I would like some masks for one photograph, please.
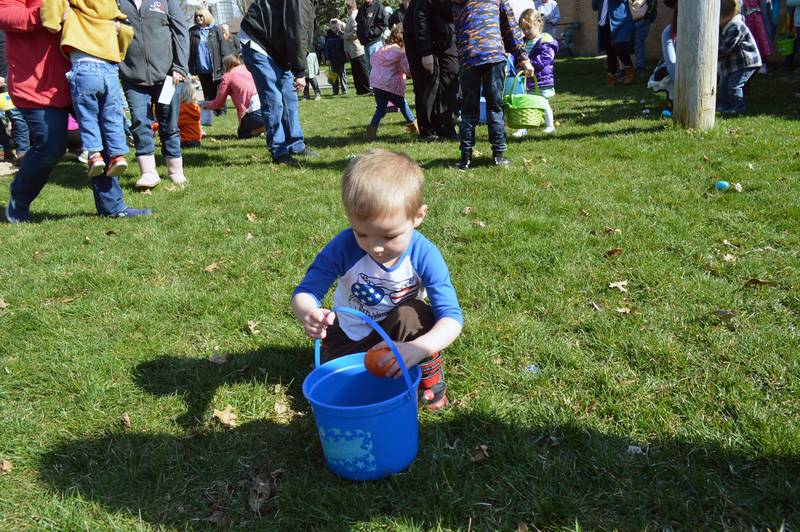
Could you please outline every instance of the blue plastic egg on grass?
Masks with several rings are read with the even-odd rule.
[[[730,187],[730,183],[726,181],[722,180],[718,180],[715,184],[715,186],[716,190],[721,191],[725,191],[729,189]]]

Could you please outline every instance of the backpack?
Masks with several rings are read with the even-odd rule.
[[[628,0],[629,8],[633,20],[636,21],[641,19],[647,14],[648,8],[648,0]]]

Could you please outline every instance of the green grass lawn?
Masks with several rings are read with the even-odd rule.
[[[485,127],[479,128],[478,167],[466,174],[449,167],[459,156],[456,143],[419,144],[405,133],[399,114],[387,114],[376,142],[366,145],[361,137],[373,110],[372,99],[352,96],[301,102],[301,115],[308,142],[323,154],[300,169],[272,166],[263,139],[235,140],[235,111],[210,127],[203,148],[184,152],[189,188],[177,191],[166,182],[150,194],[135,193],[133,169],[122,180],[129,205],[154,208],[150,219],[109,220],[96,217],[82,166],[63,162],[33,207],[34,223],[0,228],[0,338],[0,455],[12,468],[0,477],[0,530],[192,529],[212,526],[211,519],[242,528],[296,530],[515,530],[520,523],[543,529],[799,529],[800,514],[800,111],[792,94],[799,77],[756,76],[750,87],[748,116],[720,120],[711,133],[686,132],[661,119],[657,99],[641,87],[606,88],[602,61],[580,59],[558,62],[557,134],[509,140],[510,170],[491,168]],[[465,312],[465,331],[445,355],[451,409],[441,414],[421,413],[419,457],[408,471],[384,481],[357,484],[336,478],[324,465],[313,419],[300,387],[312,361],[312,345],[290,314],[289,295],[322,245],[346,225],[337,186],[347,158],[372,146],[405,150],[425,167],[430,213],[421,230],[442,249]],[[248,508],[248,489],[254,476],[277,471],[260,517]],[[235,428],[224,428],[212,417],[229,404],[238,416]],[[743,184],[743,192],[713,192],[718,178]],[[0,178],[0,204],[7,202],[9,177]],[[729,322],[716,317],[719,309],[736,312]],[[481,444],[489,457],[470,459]],[[221,365],[208,360],[215,353],[227,356]],[[608,286],[626,280],[627,293]]]

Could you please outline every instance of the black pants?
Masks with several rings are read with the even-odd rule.
[[[359,95],[371,93],[369,81],[369,76],[366,65],[365,55],[358,56],[360,57],[350,59],[351,69],[353,75],[353,79],[356,92]]]
[[[259,109],[259,111],[245,113],[242,117],[240,121],[237,133],[237,137],[240,139],[245,139],[253,137],[253,131],[264,128],[263,117]]]
[[[347,77],[345,69],[345,63],[340,64],[333,64],[331,67],[331,71],[337,74],[337,78],[336,82],[332,86],[332,91],[333,95],[339,94],[340,87],[343,95],[347,93]]]
[[[213,101],[216,97],[218,88],[222,80],[213,80],[213,73],[198,73],[197,75],[203,91],[203,97],[205,101]]]
[[[618,61],[622,62],[625,67],[632,67],[633,63],[630,54],[631,42],[612,43],[612,39],[610,25],[607,20],[605,25],[600,28],[602,39],[602,44],[606,53],[607,65],[607,71],[612,74],[616,74],[619,68]]]
[[[422,137],[433,135],[448,137],[456,135],[453,123],[453,115],[456,105],[459,66],[455,52],[448,51],[434,56],[434,64],[433,73],[428,72],[422,65],[421,58],[413,55],[409,59],[415,95],[415,105],[420,133]]]

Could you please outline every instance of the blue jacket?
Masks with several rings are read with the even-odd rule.
[[[607,20],[610,25],[612,44],[629,43],[633,42],[634,28],[634,23],[628,7],[628,0],[606,0],[608,3],[608,11]],[[592,8],[598,12],[598,23],[600,18],[602,4],[604,0],[592,0]],[[606,51],[603,41],[601,28],[598,25],[598,49],[601,53]]]

